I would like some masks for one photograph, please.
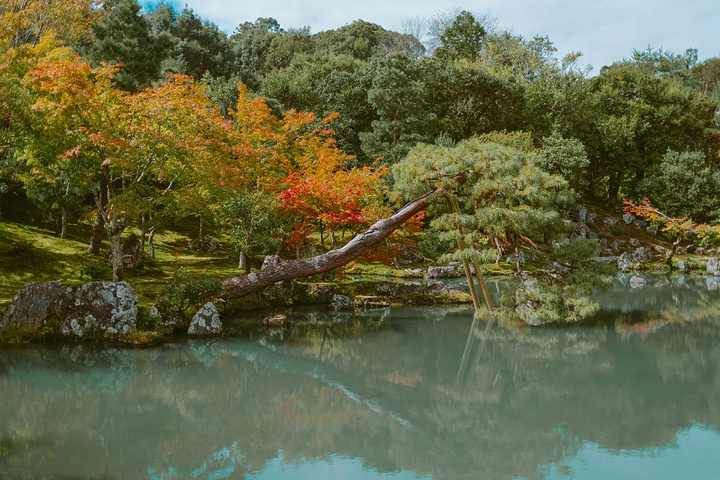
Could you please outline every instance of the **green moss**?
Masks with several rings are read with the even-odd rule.
[[[610,231],[613,235],[618,236],[622,236],[627,234],[626,229],[618,225],[613,225],[610,227]]]
[[[446,304],[459,304],[472,303],[472,299],[470,295],[464,292],[460,292],[453,294],[441,294],[433,296],[424,295],[421,291],[419,294],[408,297],[408,304],[419,305]]]
[[[155,345],[159,343],[163,340],[163,336],[161,333],[154,331],[135,331],[126,336],[119,344],[136,347],[143,347]]]

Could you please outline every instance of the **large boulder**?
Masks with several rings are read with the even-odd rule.
[[[333,298],[337,291],[337,287],[331,284],[321,283],[311,283],[307,284],[305,303],[320,304],[328,304],[332,302]]]
[[[220,335],[222,331],[222,323],[220,319],[219,314],[215,306],[212,302],[207,302],[204,306],[199,309],[192,319],[188,331],[188,335],[197,337],[212,336]]]
[[[425,259],[423,255],[418,246],[403,244],[399,244],[395,247],[399,247],[400,251],[399,255],[397,256],[398,262],[402,265],[409,265],[413,264],[424,263]]]
[[[133,232],[124,242],[122,248],[123,253],[122,258],[123,268],[126,270],[131,270],[135,268],[137,264],[141,250],[141,244],[136,235]]]
[[[614,225],[618,223],[617,219],[616,219],[612,217],[608,217],[604,219],[603,222],[604,223],[608,225]]]
[[[32,337],[48,334],[80,339],[113,340],[121,340],[135,329],[138,297],[130,285],[124,282],[97,282],[71,287],[63,286],[61,281],[26,284],[15,297],[0,322],[0,330],[20,332],[24,335]]]

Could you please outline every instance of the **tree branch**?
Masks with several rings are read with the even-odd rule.
[[[241,297],[261,290],[277,282],[303,277],[325,272],[345,265],[359,256],[370,247],[376,245],[390,235],[416,214],[425,209],[433,196],[444,191],[444,187],[440,187],[408,203],[390,217],[380,220],[372,225],[368,230],[356,236],[349,242],[341,248],[310,258],[287,261],[260,271],[223,280],[222,297],[227,299]]]

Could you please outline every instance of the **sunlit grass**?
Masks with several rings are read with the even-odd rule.
[[[73,225],[67,239],[62,239],[53,231],[33,226],[9,222],[0,222],[0,309],[4,309],[25,283],[62,280],[69,284],[87,283],[94,280],[80,272],[80,261],[85,258],[91,231],[89,225]],[[156,258],[155,265],[150,272],[137,271],[127,273],[125,280],[132,285],[138,294],[141,306],[150,306],[161,291],[164,284],[171,279],[175,270],[182,266],[193,272],[215,275],[224,278],[239,274],[234,254],[221,239],[221,248],[211,254],[196,254],[188,249],[189,237],[185,234],[173,231],[164,231],[157,235],[155,241]],[[106,259],[110,253],[106,240],[101,246],[101,255]],[[108,269],[108,276],[100,280],[112,280]],[[126,234],[134,233],[129,229]]]

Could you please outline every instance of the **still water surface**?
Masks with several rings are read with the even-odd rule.
[[[430,479],[720,479],[720,291],[713,279],[648,276],[646,285],[631,289],[627,277],[620,277],[611,290],[599,296],[605,308],[591,323],[563,328],[507,329],[495,327],[487,336],[482,322],[471,336],[472,313],[464,308],[405,308],[335,316],[309,309],[288,314],[300,323],[282,332],[253,331],[249,336],[187,341],[141,350],[71,346],[0,350],[0,478],[37,479],[105,478],[110,479]]]

